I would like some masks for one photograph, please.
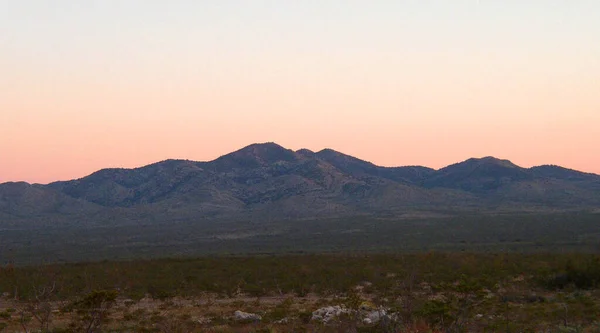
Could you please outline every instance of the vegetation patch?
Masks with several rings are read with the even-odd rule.
[[[323,332],[463,332],[485,331],[568,332],[600,332],[600,286],[598,282],[600,260],[596,254],[518,254],[444,253],[430,252],[417,254],[329,255],[309,255],[146,260],[86,263],[22,267],[4,266],[0,271],[0,331],[81,332],[281,332],[300,331]]]

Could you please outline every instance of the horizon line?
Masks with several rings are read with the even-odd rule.
[[[433,168],[428,166],[415,164],[411,165],[383,166],[367,160],[362,159],[358,157],[344,153],[335,149],[326,147],[316,151],[306,148],[301,148],[296,150],[288,148],[273,141],[267,141],[265,142],[258,142],[246,145],[240,148],[219,156],[211,160],[202,161],[198,160],[183,158],[169,158],[134,167],[113,167],[101,168],[86,175],[78,178],[74,178],[63,180],[56,180],[44,183],[40,182],[30,182],[23,180],[11,180],[0,183],[0,185],[15,183],[25,183],[31,185],[47,185],[58,182],[74,181],[88,177],[96,173],[106,170],[135,170],[154,165],[170,161],[183,161],[197,163],[211,163],[221,158],[243,150],[253,146],[262,146],[271,144],[290,151],[297,153],[303,150],[309,151],[316,155],[324,151],[329,150],[373,165],[380,168],[393,168],[416,167],[421,167],[431,169],[435,171],[441,170],[450,166],[466,162],[473,159],[480,160],[490,158],[501,161],[506,161],[522,169],[530,170],[537,167],[550,166],[591,175],[600,176],[600,174],[593,172],[584,171],[561,166],[560,164],[547,163],[536,165],[529,167],[523,167],[513,162],[510,159],[500,158],[490,155],[478,157],[473,156],[447,165],[439,168]]]

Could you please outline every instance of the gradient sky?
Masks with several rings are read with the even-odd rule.
[[[279,1],[123,0],[0,0],[0,182],[22,180],[41,183],[78,178],[104,167],[134,167],[170,158],[209,160],[254,142],[274,141],[288,148],[318,150],[328,147],[386,166],[419,164],[437,168],[472,157],[493,156],[509,159],[522,166],[554,164],[600,174],[600,1],[596,0],[403,0],[386,1],[328,0]]]

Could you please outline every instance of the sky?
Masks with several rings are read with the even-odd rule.
[[[496,156],[526,167],[551,163],[600,175],[600,0],[373,0],[233,1],[163,0],[0,0],[0,180],[44,183],[78,178],[107,167],[136,167],[171,158],[206,161],[256,142],[275,142],[287,148],[317,150],[331,148],[383,166],[420,165],[438,168],[473,157]]]

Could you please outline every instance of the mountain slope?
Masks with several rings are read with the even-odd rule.
[[[581,187],[593,190],[600,190],[600,176],[594,174],[582,172],[553,165],[546,165],[530,168],[530,170],[538,177],[546,179],[560,180],[576,184]]]
[[[107,169],[101,170],[81,179],[71,181],[51,183],[48,187],[64,193],[72,197],[85,200],[105,206],[117,206],[128,207],[136,204],[151,203],[161,200],[191,178],[201,178],[204,174],[202,169],[195,162],[176,160],[168,160],[140,168],[134,169]]]
[[[74,214],[86,211],[91,212],[97,210],[96,205],[83,200],[78,200],[46,186],[38,185],[33,185],[23,182],[9,182],[0,184],[0,212],[13,217],[22,217],[41,216],[49,214],[58,215],[67,215]]]
[[[390,168],[378,166],[351,156],[329,149],[325,149],[316,153],[317,157],[331,164],[340,170],[353,176],[358,178],[366,176],[370,176],[379,177],[407,184],[420,184],[425,179],[432,174],[435,170],[429,168],[417,166],[395,167]]]

